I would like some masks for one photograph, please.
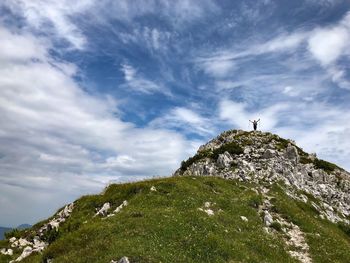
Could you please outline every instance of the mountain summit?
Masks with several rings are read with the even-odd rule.
[[[182,163],[180,168],[175,173],[176,176],[180,175],[195,176],[213,176],[250,182],[272,184],[276,182],[283,182],[288,193],[294,198],[305,199],[303,195],[294,194],[297,192],[303,191],[316,197],[323,201],[324,210],[320,207],[314,206],[323,216],[333,222],[343,221],[349,223],[347,218],[350,214],[350,174],[343,169],[329,162],[317,158],[315,154],[309,154],[305,152],[291,140],[287,140],[273,134],[256,131],[248,132],[240,130],[232,130],[225,132],[201,147],[195,155]]]
[[[230,130],[225,132],[201,147],[195,155],[182,163],[172,177],[155,179],[132,183],[110,185],[99,195],[84,196],[61,209],[49,219],[38,223],[29,229],[8,233],[6,240],[0,242],[0,262],[43,262],[47,263],[72,262],[122,262],[326,262],[350,262],[350,173],[331,163],[317,158],[316,154],[309,154],[305,152],[292,141],[284,139],[274,134],[255,131]]]

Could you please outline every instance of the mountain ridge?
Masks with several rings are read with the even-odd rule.
[[[38,223],[29,229],[12,233],[13,238],[0,242],[0,262],[85,262],[250,262],[350,262],[350,201],[350,177],[347,171],[329,162],[318,159],[316,155],[306,153],[291,140],[287,140],[273,134],[256,131],[250,132],[238,130],[230,130],[223,133],[199,148],[195,155],[184,161],[172,177],[148,180],[133,183],[109,185],[100,195],[84,196],[59,210],[50,218]]]

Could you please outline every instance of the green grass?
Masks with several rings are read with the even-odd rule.
[[[169,178],[109,186],[103,195],[84,196],[76,201],[74,210],[70,217],[60,228],[60,232],[43,254],[34,254],[21,262],[26,263],[39,263],[48,258],[53,258],[55,263],[71,262],[78,263],[88,262],[103,263],[126,256],[133,262],[298,262],[288,254],[280,234],[268,234],[263,229],[264,225],[256,209],[262,202],[262,197],[251,189],[255,184],[213,177],[172,177]],[[307,237],[314,262],[350,262],[350,238],[339,226],[317,218],[317,213],[306,204],[291,199],[276,185],[271,192],[275,197],[272,201],[276,210],[289,220],[297,224],[307,233]],[[96,207],[100,207],[106,202],[110,202],[113,209],[121,204],[124,200],[128,200],[129,205],[116,215],[107,219],[93,217]],[[211,202],[215,215],[211,217],[199,209],[206,202]],[[0,262],[8,262],[10,257],[0,256]],[[151,186],[156,186],[157,192],[150,191]],[[240,216],[248,217],[248,222],[241,220]],[[0,247],[5,246],[7,241],[0,241]],[[322,236],[318,237],[314,233],[318,233]]]

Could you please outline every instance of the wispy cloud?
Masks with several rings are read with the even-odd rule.
[[[202,116],[196,112],[190,109],[182,107],[176,107],[171,110],[163,116],[157,118],[150,123],[150,126],[160,128],[175,129],[180,130],[187,134],[198,134],[203,136],[214,135],[215,131],[213,120]]]
[[[163,93],[166,95],[171,96],[171,92],[166,87],[161,84],[156,83],[155,81],[149,80],[142,76],[135,68],[128,64],[122,64],[121,66],[121,70],[124,74],[125,84],[121,87],[129,88],[135,91],[144,93],[149,94],[156,92]]]
[[[74,49],[83,49],[87,42],[86,38],[81,30],[74,22],[71,18],[75,15],[84,12],[93,6],[94,1],[90,0],[85,0],[73,3],[70,1],[65,0],[61,1],[50,1],[36,0],[32,1],[18,0],[10,1],[12,0],[4,0],[1,5],[8,7],[15,14],[23,17],[27,20],[27,25],[35,31],[47,34],[52,34],[57,37],[66,40]]]

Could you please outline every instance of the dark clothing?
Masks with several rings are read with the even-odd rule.
[[[254,130],[257,130],[257,122],[253,122],[253,126]]]

